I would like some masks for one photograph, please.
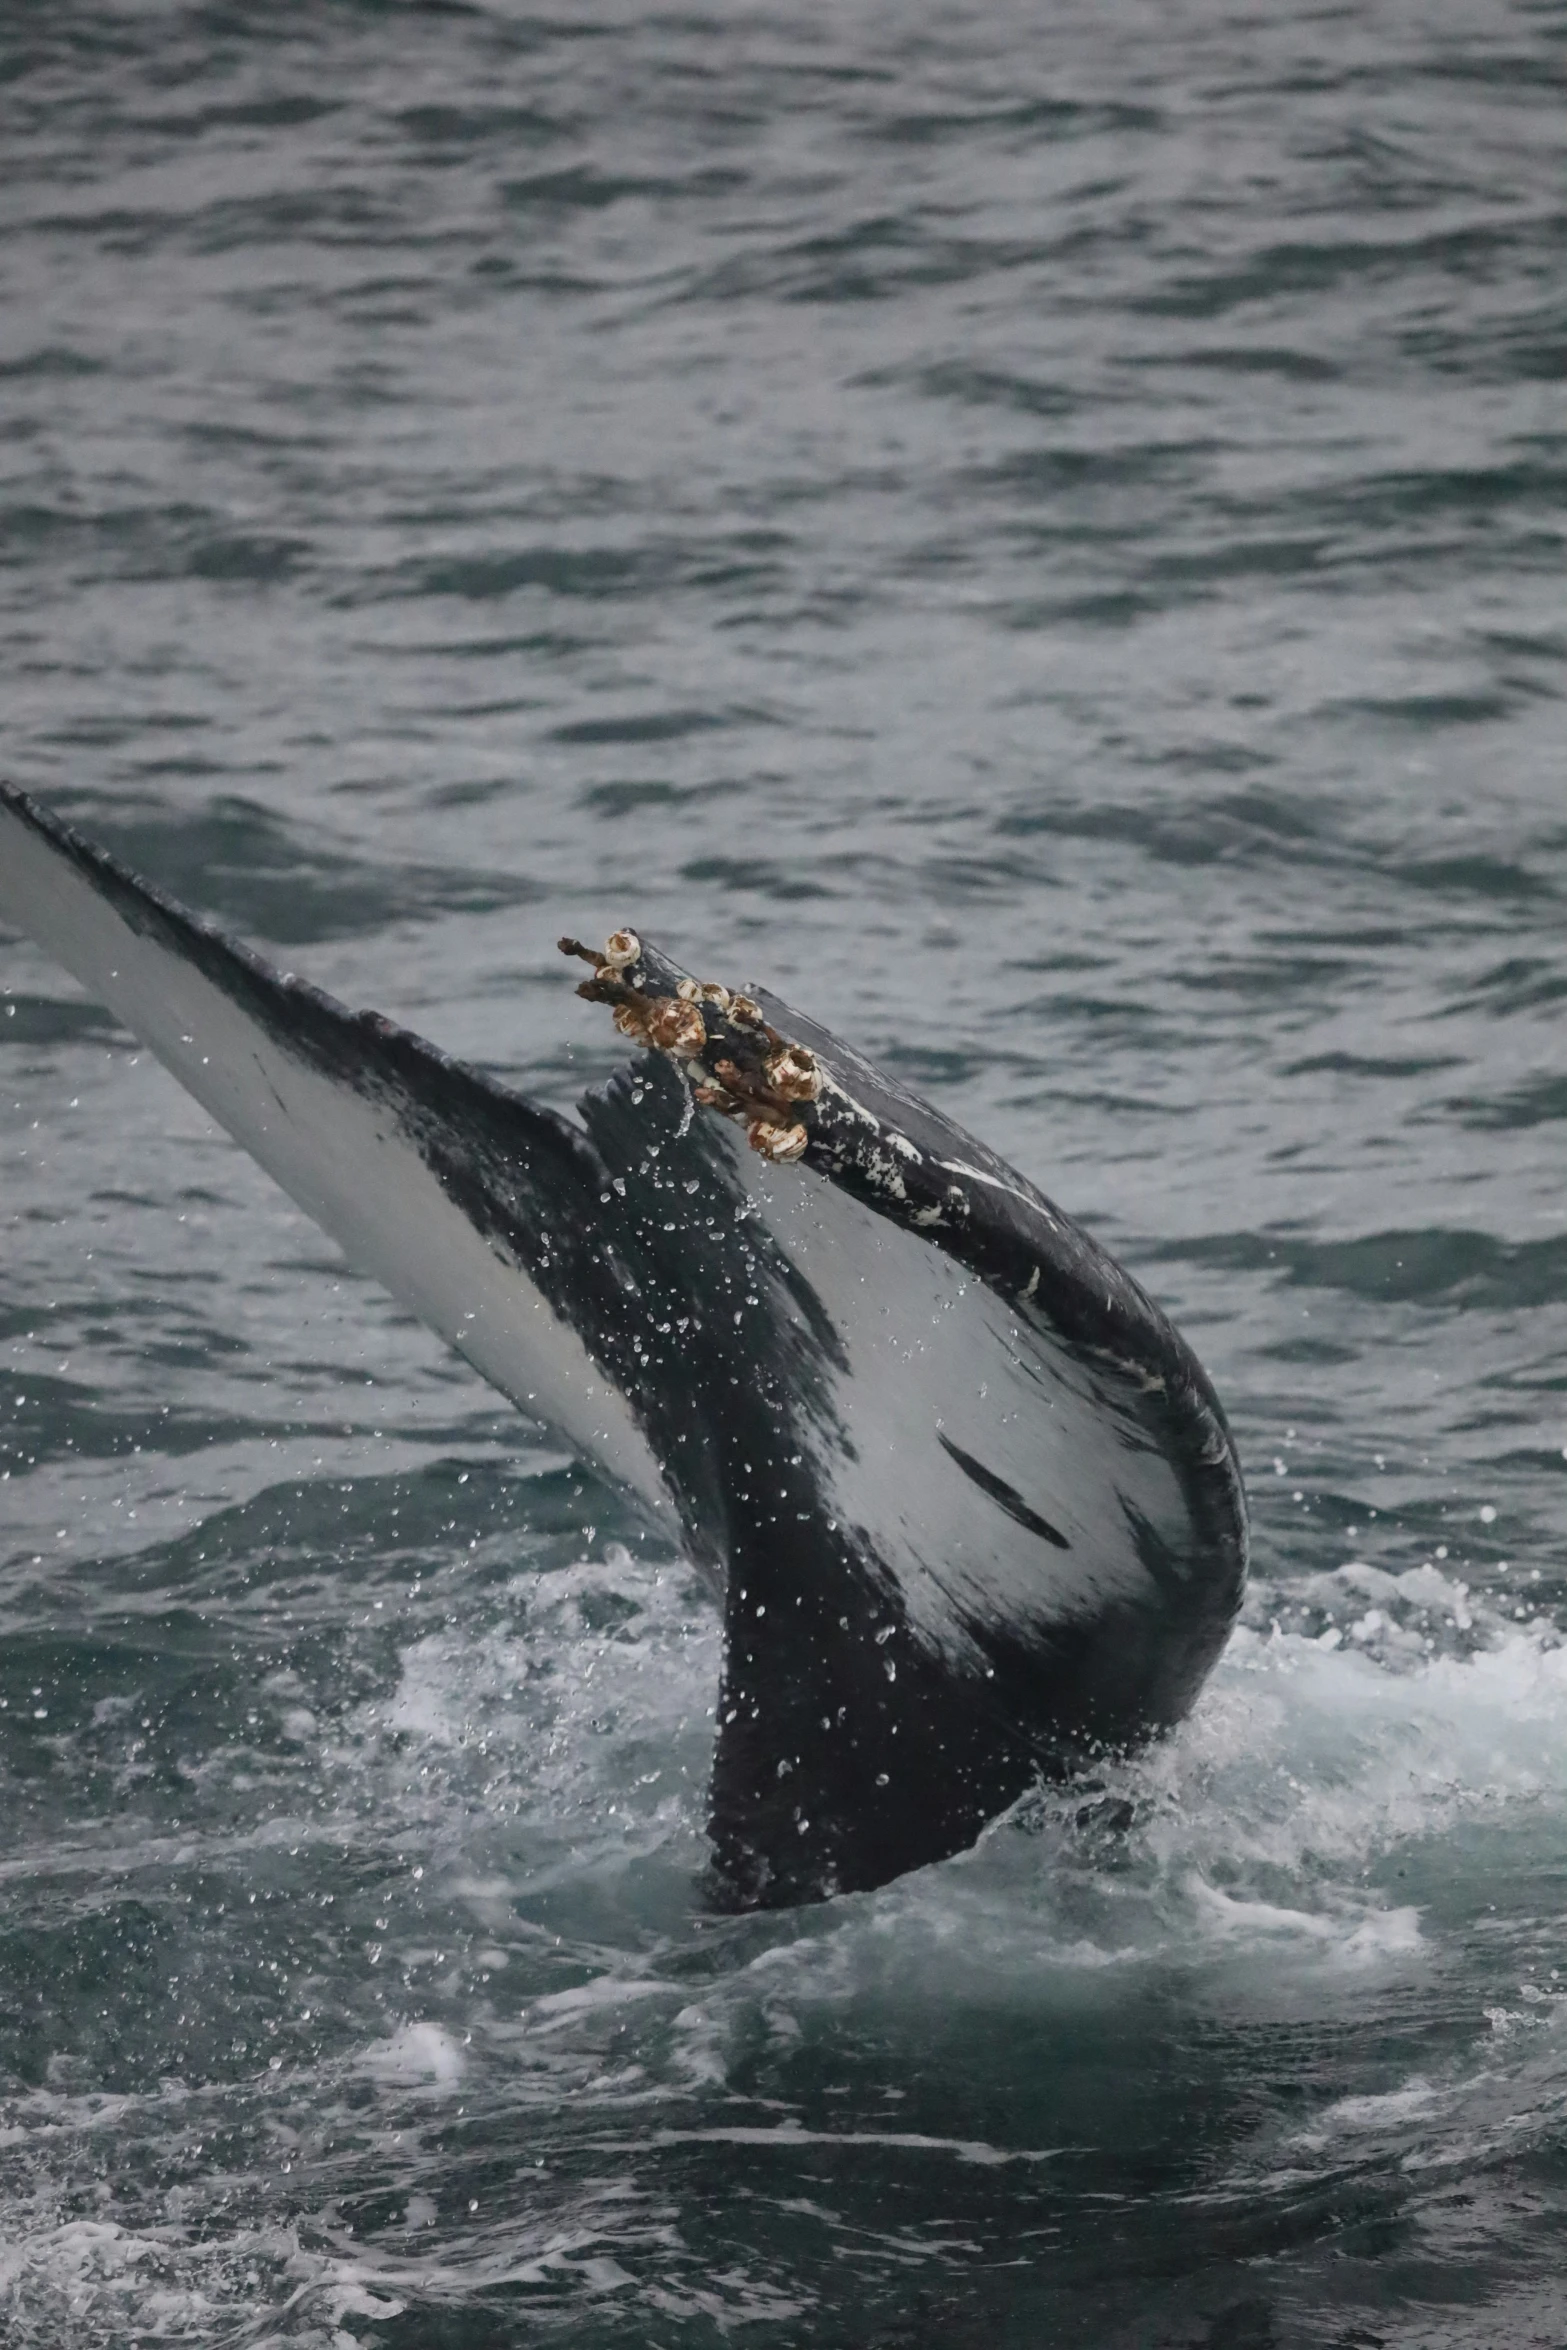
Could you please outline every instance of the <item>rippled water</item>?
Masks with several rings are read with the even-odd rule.
[[[1008,2344],[1518,2347],[1563,2340],[1567,2203],[1567,1239],[1564,1235],[1567,17],[1560,6],[791,8],[164,8],[65,0],[0,18],[0,565],[7,772],[287,963],[563,1103],[610,1059],[551,942],[629,918],[688,962],[789,992],[1001,1147],[1125,1256],[1194,1337],[1231,1408],[1253,1487],[1257,1572],[1246,1620],[1188,1728],[1123,1776],[1135,1812],[1121,1837],[1042,1801],[962,1858],[870,1896],[748,1921],[704,1917],[695,1893],[718,1629],[689,1572],[357,1277],[38,951],[7,941],[0,966],[0,1806],[0,2328],[8,2345]]]

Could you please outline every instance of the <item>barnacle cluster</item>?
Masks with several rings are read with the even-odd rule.
[[[565,937],[559,941],[561,952],[591,963],[594,975],[577,986],[579,996],[609,1005],[619,1032],[686,1065],[695,1101],[744,1125],[750,1146],[766,1159],[785,1163],[803,1156],[811,1137],[799,1109],[821,1098],[823,1075],[814,1053],[776,1032],[753,1000],[714,983],[680,977],[670,993],[651,988],[642,972],[643,950],[635,932],[624,928],[612,934],[601,951]]]

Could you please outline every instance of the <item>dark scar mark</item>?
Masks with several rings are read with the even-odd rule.
[[[953,1442],[945,1433],[938,1431],[938,1438],[943,1448],[965,1474],[1009,1516],[1028,1530],[1061,1550],[1069,1550],[1071,1546],[1067,1538],[1053,1525],[1036,1511],[1005,1481]]]

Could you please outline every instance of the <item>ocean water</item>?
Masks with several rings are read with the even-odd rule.
[[[285,963],[564,1105],[613,1058],[552,945],[629,920],[690,964],[786,992],[1001,1148],[1127,1260],[1194,1339],[1230,1408],[1253,1495],[1256,1570],[1245,1618],[1189,1725],[1116,1777],[1131,1826],[1041,1797],[962,1857],[870,1895],[761,1919],[705,1916],[696,1889],[719,1635],[690,1569],[359,1277],[30,943],[0,939],[0,2328],[13,2350],[979,2345],[988,2350],[1558,2350],[1567,2339],[1567,1134],[1567,12],[1558,4],[792,6],[213,5],[61,0],[0,15],[0,752],[6,772]]]

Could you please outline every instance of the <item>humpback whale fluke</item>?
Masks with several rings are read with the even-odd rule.
[[[769,996],[697,981],[629,929],[598,950],[560,942],[591,969],[579,992],[607,1006],[638,1058],[583,1100],[576,1124],[370,1012],[351,1012],[176,904],[16,789],[0,784],[0,914],[54,953],[346,1250],[495,1384],[681,1534],[722,1597],[725,1649],[710,1802],[713,1898],[733,1907],[777,1906],[873,1886],[960,1849],[1029,1786],[1143,1742],[1185,1714],[1224,1643],[1245,1581],[1246,1517],[1239,1470],[1221,1407],[1196,1357],[1135,1280],[1023,1176],[811,1021]]]

